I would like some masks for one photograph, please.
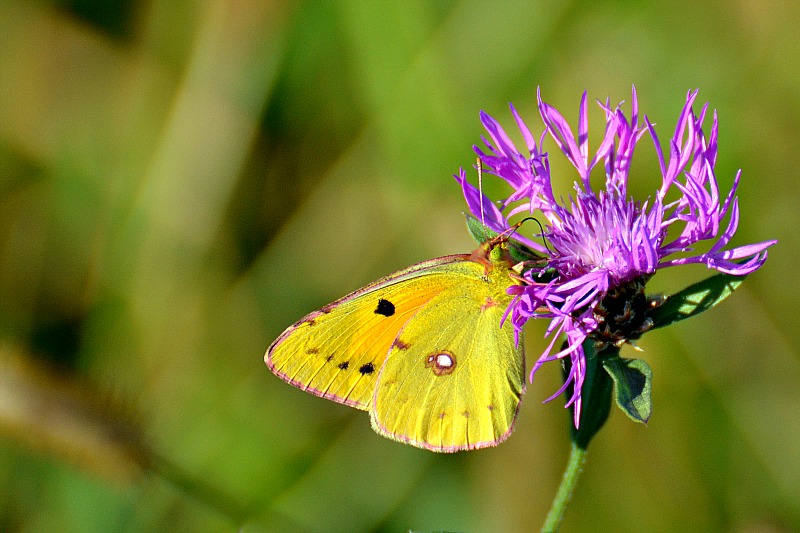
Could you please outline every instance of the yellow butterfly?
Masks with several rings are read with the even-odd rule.
[[[266,351],[265,362],[273,372],[288,383],[316,395],[370,412],[373,430],[386,437],[436,452],[452,452],[493,446],[506,439],[513,429],[520,400],[525,388],[525,365],[521,339],[517,347],[510,319],[500,324],[512,297],[505,290],[518,282],[514,277],[504,235],[488,240],[472,254],[453,255],[422,262],[380,279],[302,318],[283,332]]]

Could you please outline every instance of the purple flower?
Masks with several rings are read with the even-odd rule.
[[[739,206],[735,193],[741,173],[736,174],[730,191],[721,201],[715,170],[718,129],[716,112],[707,139],[702,129],[708,103],[696,115],[692,109],[698,91],[689,93],[665,155],[652,123],[646,118],[640,123],[635,87],[632,92],[630,119],[621,108],[599,103],[605,115],[605,133],[595,153],[589,154],[586,92],[580,102],[577,138],[559,111],[542,101],[537,90],[538,108],[545,127],[538,142],[512,105],[511,110],[525,144],[525,150],[520,152],[496,120],[482,112],[481,120],[488,133],[484,149],[474,147],[487,171],[505,180],[512,189],[510,196],[495,204],[468,183],[463,168],[457,176],[472,214],[498,233],[508,229],[512,215],[540,213],[546,221],[540,243],[520,236],[513,238],[543,258],[525,265],[522,284],[508,288],[513,297],[508,313],[518,335],[529,318],[551,319],[546,335],[552,339],[532,369],[531,378],[545,362],[570,357],[571,366],[563,387],[550,398],[555,398],[572,385],[572,394],[566,406],[573,405],[576,428],[581,414],[581,390],[587,366],[582,343],[587,339],[619,346],[649,328],[643,310],[649,303],[643,292],[646,282],[661,268],[699,262],[722,273],[745,276],[761,267],[767,258],[767,250],[776,240],[726,249],[739,224]],[[634,200],[627,195],[628,174],[635,147],[646,133],[654,143],[662,177],[661,187],[643,203]],[[574,196],[558,200],[553,195],[548,154],[541,149],[547,134],[578,172]],[[602,161],[605,184],[601,190],[591,184],[590,175]],[[713,242],[705,253],[693,249],[700,240]],[[556,341],[565,336],[564,347],[556,348]]]

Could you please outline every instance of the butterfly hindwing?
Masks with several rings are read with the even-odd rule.
[[[524,391],[524,357],[521,347],[516,346],[510,319],[500,328],[501,320],[510,300],[504,289],[508,286],[507,268],[496,263],[490,278],[485,277],[483,265],[470,261],[458,266],[464,275],[457,286],[444,290],[415,314],[401,330],[379,375],[371,412],[373,427],[385,436],[431,450],[449,452],[495,445],[506,438],[512,429],[520,399]]]
[[[452,265],[466,262],[469,256],[455,255],[423,262],[381,279],[308,315],[287,329],[268,349],[265,358],[267,364],[277,375],[291,384],[314,394],[361,409],[370,409],[377,376],[398,333],[417,312],[444,291],[452,291],[462,278],[452,275]]]

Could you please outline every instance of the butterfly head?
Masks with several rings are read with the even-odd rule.
[[[508,248],[509,237],[518,226],[515,226],[483,242],[471,255],[472,260],[484,265],[486,270],[487,275],[492,268],[499,265],[509,268],[513,266],[515,262],[512,258]]]

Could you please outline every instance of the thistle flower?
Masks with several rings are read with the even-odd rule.
[[[774,241],[727,248],[739,224],[739,205],[735,193],[741,175],[738,171],[728,194],[721,200],[714,168],[717,157],[718,120],[715,111],[708,138],[703,131],[708,103],[696,115],[692,109],[698,91],[689,92],[665,154],[653,124],[646,118],[640,123],[636,91],[633,87],[629,119],[619,106],[598,102],[605,115],[605,133],[595,153],[589,154],[587,100],[585,91],[580,102],[577,139],[563,115],[536,95],[544,129],[538,142],[512,105],[510,109],[525,143],[525,152],[519,150],[496,120],[482,111],[481,120],[490,138],[483,138],[486,148],[474,147],[484,167],[511,185],[512,193],[496,205],[468,183],[463,168],[457,176],[471,213],[499,233],[509,229],[512,215],[540,213],[545,220],[540,243],[522,236],[514,238],[543,259],[525,265],[521,277],[524,284],[507,289],[514,297],[506,315],[513,323],[518,339],[524,323],[533,317],[551,320],[545,334],[551,340],[533,367],[530,379],[545,362],[568,358],[571,362],[565,383],[550,399],[557,397],[572,386],[567,405],[573,407],[576,428],[581,416],[581,390],[586,371],[585,340],[618,346],[639,336],[651,326],[644,311],[655,303],[644,295],[645,284],[659,269],[698,262],[722,273],[741,276],[761,268]],[[653,196],[640,203],[627,195],[628,174],[635,146],[648,133],[655,146],[663,182]],[[541,149],[548,135],[578,173],[574,196],[558,201],[553,194],[548,154]],[[602,162],[606,173],[604,187],[599,190],[589,182],[593,169]],[[699,252],[693,247],[701,241],[713,242],[707,251]],[[556,341],[565,336],[565,344],[557,350]]]

